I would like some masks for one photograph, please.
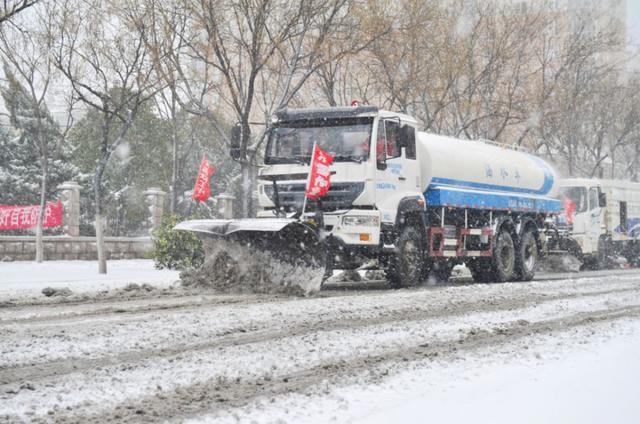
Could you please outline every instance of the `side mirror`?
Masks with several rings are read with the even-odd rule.
[[[606,199],[606,194],[601,192],[598,193],[599,207],[603,208],[606,207],[607,200]]]
[[[387,169],[387,165],[385,161],[383,160],[378,160],[377,163],[377,169],[380,170],[385,170]]]
[[[241,154],[241,147],[240,149],[241,141],[241,134],[242,130],[241,126],[238,122],[237,124],[233,126],[231,130],[230,141],[231,142],[230,149],[230,154],[231,158],[235,159],[239,159]]]

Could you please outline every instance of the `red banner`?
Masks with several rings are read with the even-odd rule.
[[[40,206],[38,205],[20,205],[16,206],[0,205],[0,230],[30,229],[36,227]],[[45,216],[43,227],[46,228],[56,227],[62,225],[62,205],[60,201],[56,203],[46,203]]]
[[[309,175],[308,185],[305,192],[307,197],[312,200],[316,200],[325,195],[329,191],[330,185],[330,166],[334,158],[315,144],[315,148],[312,156],[310,176]]]
[[[192,200],[205,201],[210,197],[210,179],[215,171],[215,167],[208,162],[206,155],[203,155],[193,192],[192,196]]]

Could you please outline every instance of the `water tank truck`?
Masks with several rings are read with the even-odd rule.
[[[555,172],[549,164],[532,154],[488,142],[456,139],[419,131],[417,121],[411,116],[368,106],[304,109],[284,109],[277,112],[272,122],[258,179],[259,210],[256,218],[229,220],[212,219],[181,222],[176,228],[195,232],[222,242],[223,238],[237,238],[257,249],[273,249],[280,260],[321,263],[329,276],[333,269],[353,269],[372,263],[383,269],[392,288],[414,286],[428,277],[447,280],[454,265],[465,263],[477,282],[531,280],[539,257],[546,251],[545,221],[561,210]],[[304,195],[313,143],[335,156],[331,169],[331,189],[320,201],[308,201],[303,213]]]

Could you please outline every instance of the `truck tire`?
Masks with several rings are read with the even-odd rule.
[[[595,258],[595,263],[594,265],[596,270],[601,270],[609,268],[608,257],[608,244],[607,239],[601,236],[598,241],[597,248],[597,252]]]
[[[447,262],[436,262],[430,272],[430,277],[434,279],[436,283],[446,283],[452,275],[453,265]]]
[[[417,228],[410,226],[406,226],[402,231],[396,245],[397,251],[391,259],[387,271],[387,276],[389,283],[392,288],[398,288],[416,286],[421,282],[424,271],[425,262],[425,256],[424,239]]]
[[[333,274],[335,262],[335,254],[332,249],[328,246],[325,253],[326,256],[325,261],[325,267],[324,274],[322,280],[321,287],[323,286],[325,281],[330,278]]]
[[[630,251],[628,261],[632,266],[636,267],[640,267],[640,240],[635,240],[631,245],[629,249]]]
[[[538,253],[537,242],[534,233],[531,231],[526,231],[522,236],[516,252],[515,260],[515,268],[516,274],[521,281],[531,281],[535,274],[535,268],[538,257]]]
[[[471,274],[474,281],[480,283],[488,283],[492,282],[496,279],[494,270],[490,259],[480,258],[482,259],[476,259],[466,264]]]
[[[513,278],[514,274],[516,255],[514,243],[511,234],[506,230],[501,230],[497,236],[494,248],[492,264],[496,282],[503,282],[511,280]]]

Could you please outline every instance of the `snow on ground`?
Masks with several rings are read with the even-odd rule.
[[[380,423],[391,422],[598,422],[635,423],[640,415],[633,384],[640,373],[640,272],[632,271],[611,276],[583,272],[576,279],[497,284],[451,284],[405,290],[362,290],[331,291],[312,298],[245,295],[220,295],[210,292],[172,290],[141,292],[134,298],[119,295],[103,299],[98,296],[71,302],[20,302],[0,308],[0,422],[125,422],[156,421],[205,423],[210,422]],[[36,272],[21,280],[28,267],[17,263],[13,282],[0,273],[0,297],[3,288],[32,293],[54,284],[80,290],[134,283],[170,284],[178,274],[154,270],[150,261],[114,261],[103,283],[93,268],[73,270],[83,264],[72,262],[52,264],[57,273]]]
[[[623,327],[612,339],[586,343],[577,349],[557,353],[556,340],[548,345],[545,352],[537,358],[528,356],[509,360],[505,363],[492,362],[478,366],[462,363],[446,372],[417,375],[406,372],[386,384],[387,389],[392,386],[401,388],[402,398],[398,399],[398,389],[392,392],[380,390],[376,407],[354,422],[371,424],[397,422],[421,422],[426,415],[436,421],[452,423],[485,422],[494,424],[529,423],[600,423],[635,424],[640,418],[637,386],[640,373],[640,325],[636,322]],[[360,395],[356,392],[348,395],[354,400]],[[456,376],[452,383],[451,374]]]
[[[339,423],[369,424],[442,422],[452,424],[480,423],[507,424],[547,423],[580,424],[601,423],[636,424],[640,416],[640,406],[637,395],[637,381],[640,374],[640,321],[630,320],[613,323],[600,324],[588,329],[580,329],[554,335],[529,337],[518,342],[466,353],[454,359],[426,360],[415,363],[376,384],[368,384],[366,374],[361,375],[358,383],[338,388],[327,386],[318,389],[322,393],[311,395],[291,394],[256,402],[250,406],[212,415],[206,415],[188,420],[189,424],[249,422],[253,423],[294,422],[302,424]]]
[[[132,283],[142,284],[146,283],[158,287],[166,287],[177,281],[179,277],[178,271],[154,269],[153,260],[114,260],[107,263],[108,274],[98,274],[98,266],[97,261],[47,261],[40,263],[30,261],[0,262],[0,302],[17,298],[42,296],[41,292],[45,287],[62,288],[66,287],[75,292],[93,292],[120,288]]]

